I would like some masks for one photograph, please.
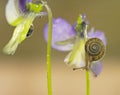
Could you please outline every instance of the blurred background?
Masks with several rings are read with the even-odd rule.
[[[5,7],[8,0],[1,0],[0,5],[0,13],[1,11],[0,20],[0,95],[47,95],[46,72],[46,42],[44,41],[43,32],[44,26],[47,22],[47,17],[43,17],[42,19],[37,18],[34,22],[34,32],[32,36],[24,41],[18,48],[15,54],[12,56],[5,55],[2,51],[2,50],[5,45],[10,39],[14,30],[14,27],[10,26],[7,22],[5,16]],[[103,61],[103,66],[104,66],[103,70],[101,74],[98,78],[94,78],[91,73],[90,79],[91,81],[91,95],[120,95],[120,74],[119,76],[120,70],[120,49],[120,35],[119,31],[120,15],[119,9],[120,11],[120,0],[48,0],[48,3],[52,10],[54,18],[59,17],[65,18],[65,19],[72,24],[75,22],[79,14],[84,13],[87,15],[87,19],[90,23],[90,27],[95,27],[96,31],[97,30],[105,31],[104,32],[106,36],[108,44],[107,45],[107,50],[106,55]],[[66,66],[63,61],[68,52],[62,52],[52,49],[52,71],[53,91],[53,95],[85,95],[85,71],[73,71],[71,67]]]

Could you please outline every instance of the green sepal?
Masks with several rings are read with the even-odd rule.
[[[36,4],[35,4],[31,2],[29,2],[26,6],[26,7],[29,11],[37,13],[41,12],[43,8],[43,4],[42,3]]]
[[[82,25],[81,27],[82,21],[82,17],[83,16],[79,15],[77,21],[76,27],[75,28],[77,32],[81,32],[81,31]]]
[[[79,15],[77,20],[77,24],[81,24],[82,22],[82,17],[83,16]]]
[[[23,28],[21,29],[20,34],[19,43],[20,43],[25,39],[30,27],[31,26],[34,19],[35,19],[36,15],[35,13],[30,13],[25,19],[24,17],[24,21],[19,24],[21,24]]]

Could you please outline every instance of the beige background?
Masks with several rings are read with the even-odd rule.
[[[13,32],[14,28],[14,27],[9,26],[5,18],[5,6],[7,2],[7,0],[1,0],[0,5],[0,13],[1,11],[0,18],[0,95],[47,95],[46,76],[46,44],[43,37],[43,30],[44,26],[47,21],[47,17],[43,17],[42,19],[37,18],[34,22],[35,31],[33,35],[22,43],[17,50],[16,54],[12,56],[7,56],[3,54],[2,50],[5,45],[9,40]],[[120,1],[118,0],[48,0],[48,2],[51,7],[53,11],[53,16],[56,17],[62,17],[72,24],[73,23],[74,23],[77,17],[80,13],[84,13],[87,15],[87,19],[90,23],[90,26],[94,26],[95,28],[96,29],[104,31],[106,35],[108,43],[106,55],[103,61],[104,66],[103,70],[101,74],[98,78],[94,78],[91,74],[90,81],[91,79],[91,95],[120,95],[120,74],[119,76],[120,70],[120,49],[120,35],[119,28],[120,18],[119,20],[120,14]],[[53,91],[53,95],[85,95],[85,72],[83,71],[72,71],[72,68],[65,65],[63,61],[68,52],[62,52],[54,50],[52,50],[52,69]]]

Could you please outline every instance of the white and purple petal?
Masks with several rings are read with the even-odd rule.
[[[103,67],[102,63],[99,61],[97,62],[92,62],[90,65],[90,69],[91,71],[94,75],[95,76],[97,77],[101,72]]]
[[[27,2],[31,2],[33,0],[8,0],[8,3],[7,3],[5,12],[6,18],[9,24],[15,26],[20,22],[21,22],[23,14],[25,10],[25,6]]]
[[[107,43],[106,38],[103,32],[99,31],[94,31],[94,29],[93,27],[89,33],[88,31],[88,38],[98,38],[102,40],[105,46]]]
[[[72,50],[67,56],[64,61],[66,64],[74,65],[74,66],[78,68],[85,67],[85,48],[84,50],[85,45],[85,41],[82,39],[76,39],[74,46]]]
[[[71,26],[73,25],[71,25],[65,20],[61,18],[55,18],[57,19],[53,19],[53,23],[52,38],[52,47],[55,49],[62,51],[68,51],[72,49],[73,47],[73,43],[69,43],[64,45],[59,45],[55,43],[57,42],[64,41],[74,37],[76,33],[74,29],[75,28]],[[44,29],[44,37],[47,42],[48,34],[48,24],[47,24]]]
[[[17,8],[18,4],[16,0],[8,0],[8,2],[6,6],[6,12],[5,10],[6,14],[5,13],[6,17],[6,18],[9,24],[13,23],[16,19],[20,17],[20,12],[19,14],[18,7]]]
[[[27,15],[25,19],[24,17],[24,20],[18,25],[17,25],[11,38],[7,45],[5,46],[3,50],[4,52],[5,53],[9,55],[13,55],[15,52],[19,44],[20,44],[25,40],[31,26],[33,21],[34,21],[34,20],[36,16],[36,14],[35,13],[31,13]]]

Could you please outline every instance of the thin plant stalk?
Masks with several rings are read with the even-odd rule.
[[[89,75],[89,71],[90,70],[86,69],[86,95],[90,95],[90,82]]]
[[[90,95],[90,81],[89,76],[90,78],[89,73],[89,57],[86,53],[86,95]]]
[[[43,5],[46,7],[48,14],[48,37],[47,50],[47,57],[46,55],[47,59],[47,83],[48,91],[48,95],[52,95],[52,86],[51,73],[51,48],[52,34],[52,13],[50,8],[47,4]]]
[[[89,76],[90,78],[89,73],[89,57],[86,53],[85,55],[86,59],[85,57],[86,67],[86,95],[90,95],[90,80]],[[86,26],[86,29],[84,33],[86,34],[84,34],[85,36],[85,41],[87,41],[87,27],[89,26]]]

